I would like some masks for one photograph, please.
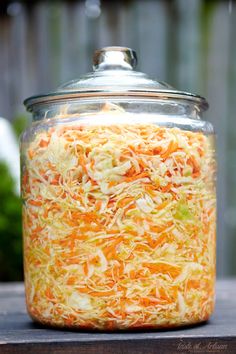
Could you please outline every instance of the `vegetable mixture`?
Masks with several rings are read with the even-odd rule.
[[[211,138],[200,132],[193,132],[172,128],[161,127],[154,124],[110,124],[88,125],[78,122],[73,124],[57,125],[45,131],[38,132],[24,150],[22,172],[22,184],[24,231],[25,275],[27,306],[32,317],[40,322],[51,325],[109,330],[118,329],[171,327],[207,320],[213,310],[214,304],[215,261],[215,200],[214,177],[215,170],[214,153]]]

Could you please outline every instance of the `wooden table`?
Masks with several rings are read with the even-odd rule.
[[[149,354],[158,353],[163,354],[168,353],[172,354],[197,353],[219,353],[236,354],[236,279],[230,280],[219,280],[217,284],[217,300],[215,313],[212,318],[208,323],[190,328],[180,329],[168,331],[150,331],[144,332],[114,333],[77,332],[49,329],[47,329],[33,323],[26,313],[24,301],[24,291],[23,284],[0,284],[0,353],[67,353],[90,354]]]

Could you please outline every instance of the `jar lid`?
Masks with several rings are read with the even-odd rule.
[[[29,112],[35,104],[67,100],[72,100],[78,98],[119,96],[154,97],[162,99],[186,99],[194,102],[201,106],[201,109],[205,110],[209,107],[207,101],[201,96],[186,92],[176,90],[172,87],[164,82],[157,81],[150,79],[146,74],[134,70],[137,64],[137,57],[135,51],[129,48],[123,47],[106,47],[99,50],[95,51],[93,58],[93,72],[87,74],[78,79],[70,81],[58,87],[55,91],[42,95],[32,96],[23,101]]]

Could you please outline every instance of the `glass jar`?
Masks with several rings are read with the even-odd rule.
[[[211,123],[201,120],[202,113],[209,107],[204,98],[189,93],[177,91],[166,84],[151,80],[145,75],[133,70],[136,63],[136,53],[126,47],[108,47],[94,53],[94,72],[64,85],[51,94],[30,97],[24,103],[33,116],[33,123],[23,135],[21,144],[25,287],[28,312],[34,320],[44,324],[63,327],[106,330],[142,328],[171,328],[177,326],[198,323],[208,319],[214,308],[216,206],[215,183],[214,131]]]

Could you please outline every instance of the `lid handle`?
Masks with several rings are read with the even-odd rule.
[[[136,52],[133,50],[129,48],[123,47],[106,47],[99,50],[95,51],[93,58],[93,67],[94,71],[111,70],[132,70],[136,67],[137,63],[137,59]]]

